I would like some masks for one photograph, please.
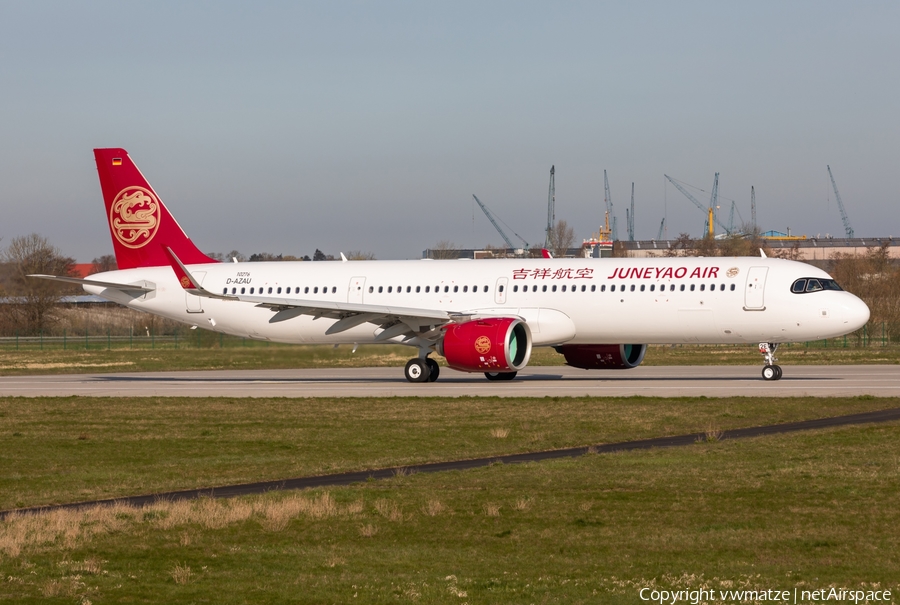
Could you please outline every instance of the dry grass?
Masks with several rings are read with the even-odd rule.
[[[518,511],[523,511],[527,510],[530,506],[531,502],[530,498],[518,498],[514,505],[514,509]]]
[[[275,532],[284,530],[292,520],[303,518],[317,520],[340,516],[350,518],[362,514],[364,507],[361,501],[355,501],[343,507],[338,505],[330,494],[326,492],[319,495],[306,495],[295,493],[273,497],[261,496],[250,498],[222,499],[203,498],[194,500],[160,501],[139,508],[118,504],[110,506],[98,506],[77,510],[58,510],[36,514],[13,514],[0,524],[0,554],[10,558],[17,558],[25,553],[46,548],[71,550],[92,540],[94,536],[124,531],[140,524],[154,530],[166,531],[174,528],[197,525],[206,530],[216,530],[250,520],[256,520],[265,530]],[[96,574],[101,572],[102,560],[87,559],[82,562],[70,565],[70,571]],[[402,520],[403,516],[398,506],[384,507],[385,517],[393,521]],[[191,545],[191,534],[183,530],[178,541],[183,546]],[[59,586],[47,590],[62,590]]]
[[[509,434],[509,429],[503,428],[492,428],[491,431],[491,436],[495,438],[501,439],[505,439]]]
[[[434,517],[440,515],[446,511],[446,506],[437,499],[431,499],[423,506],[422,511],[426,516]]]
[[[490,517],[499,517],[500,515],[501,506],[499,504],[493,503],[488,502],[483,505],[483,510],[486,515]]]
[[[189,583],[192,575],[191,569],[188,565],[177,565],[169,572],[176,584],[183,585]]]
[[[396,503],[396,502],[390,500],[380,499],[375,502],[375,509],[381,516],[393,522],[398,522],[402,521],[404,517],[402,512]]]
[[[372,524],[366,524],[361,526],[360,525],[358,532],[360,536],[366,538],[371,538],[378,534],[378,527]]]

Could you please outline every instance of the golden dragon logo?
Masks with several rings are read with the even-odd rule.
[[[483,355],[490,352],[492,345],[491,340],[486,336],[483,335],[478,337],[475,341],[474,346],[476,352]]]
[[[114,235],[120,244],[129,248],[136,249],[144,246],[152,240],[158,229],[160,221],[160,205],[154,194],[150,191],[141,187],[133,186],[124,189],[118,194],[111,205],[110,216],[110,224]]]

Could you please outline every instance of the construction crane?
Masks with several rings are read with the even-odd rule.
[[[714,236],[714,223],[717,222],[718,196],[718,185],[719,173],[716,171],[714,178],[714,182],[710,200],[709,211],[707,223],[707,229],[708,237],[713,238]],[[725,228],[726,232],[730,234],[730,228]]]
[[[757,220],[756,207],[755,190],[754,186],[751,186],[751,215],[752,231],[755,235],[757,231]]]
[[[632,187],[630,209],[630,213],[627,217],[627,223],[628,235],[629,241],[634,241],[634,183],[632,183]]]
[[[854,237],[854,231],[850,223],[837,187],[829,165],[827,167],[829,175],[836,197],[838,207],[840,211],[847,239],[850,239]]]
[[[551,246],[551,236],[555,221],[555,165],[552,165],[550,172],[550,180],[548,196],[548,213],[545,244],[544,247],[549,249]]]
[[[666,179],[670,182],[684,195],[690,200],[708,216],[707,220],[706,229],[709,230],[709,215],[712,214],[713,221],[720,226],[723,230],[728,231],[728,228],[718,220],[713,212],[698,200],[675,180],[671,177],[667,175],[664,175]],[[718,174],[717,172],[715,182],[717,186]]]
[[[664,217],[661,222],[656,240],[661,241],[663,237],[665,226],[665,217]]]
[[[606,210],[609,217],[611,217],[612,223],[612,241],[618,241],[617,228],[617,224],[613,209],[613,203],[611,197],[606,170],[604,170],[604,191]]]
[[[484,204],[473,193],[473,197],[488,219],[504,240],[509,248],[515,251],[516,247],[500,226],[494,216]],[[524,243],[524,248],[527,249],[530,247],[529,243],[520,236],[513,230],[513,234]]]

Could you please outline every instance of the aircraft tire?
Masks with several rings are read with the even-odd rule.
[[[772,366],[766,365],[762,370],[762,376],[764,380],[769,381],[773,381],[779,378],[778,366]]]
[[[428,382],[434,382],[438,379],[440,372],[440,367],[436,360],[429,357],[425,360],[429,370]]]
[[[425,382],[429,380],[430,369],[427,363],[423,360],[419,358],[415,358],[408,361],[405,368],[405,373],[406,379],[410,382]]]

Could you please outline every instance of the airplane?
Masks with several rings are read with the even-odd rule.
[[[715,343],[728,344],[757,343],[764,357],[763,380],[779,380],[784,374],[774,355],[779,344],[837,337],[860,329],[870,318],[865,302],[841,288],[826,272],[802,262],[762,257],[586,258],[548,258],[482,260],[384,260],[316,262],[217,262],[200,251],[188,237],[124,149],[104,148],[94,152],[118,269],[81,279],[46,275],[33,276],[78,284],[86,291],[125,306],[217,332],[265,341],[305,344],[387,343],[408,345],[418,352],[405,366],[404,375],[411,382],[434,382],[441,371],[432,354],[442,355],[451,369],[483,374],[490,380],[511,380],[528,364],[533,347],[554,347],[571,367],[586,369],[631,369],[642,363],[648,344]]]

